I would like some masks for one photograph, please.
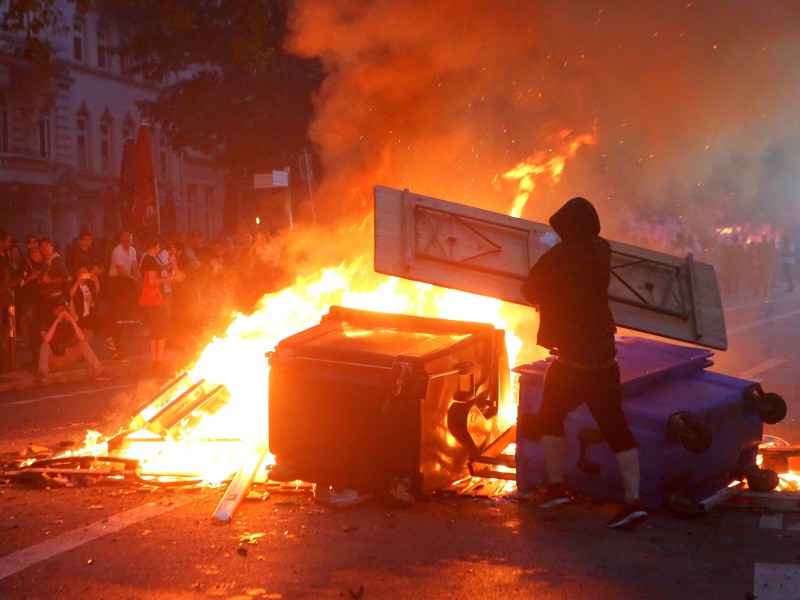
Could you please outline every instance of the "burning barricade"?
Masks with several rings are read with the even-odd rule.
[[[333,307],[320,324],[281,341],[270,359],[270,449],[277,459],[270,478],[281,480],[306,480],[322,486],[366,492],[422,495],[444,488],[465,474],[468,458],[481,450],[498,435],[500,406],[508,397],[510,379],[503,332],[486,324],[363,311]]]
[[[223,339],[214,339],[194,368],[168,383],[139,408],[119,434],[46,462],[31,460],[15,466],[15,478],[31,474],[132,479],[156,485],[229,485],[215,516],[227,521],[257,478],[314,483],[319,490],[354,490],[356,494],[381,493],[402,501],[447,488],[469,494],[480,488],[502,496],[514,486],[537,486],[541,463],[536,447],[535,417],[546,360],[520,366],[519,413],[513,416],[509,366],[521,344],[504,322],[486,323],[499,305],[512,307],[519,322],[532,318],[532,310],[516,306],[520,281],[538,253],[545,251],[552,235],[547,226],[387,188],[376,188],[375,270],[481,293],[481,297],[396,278],[381,279],[369,295],[349,288],[348,278],[331,270],[264,299],[266,310],[236,319]],[[753,382],[711,373],[708,350],[628,337],[619,339],[619,360],[625,388],[624,408],[641,440],[644,500],[653,508],[668,504],[688,506],[683,512],[701,512],[743,488],[770,490],[779,483],[773,469],[757,467],[763,422],[776,423],[785,415],[785,403]],[[715,276],[711,266],[615,243],[611,295],[618,325],[722,350],[727,343]],[[571,439],[569,485],[583,494],[613,501],[622,491],[589,416],[578,410],[567,423]],[[402,310],[427,315],[433,306],[439,313],[424,317],[396,314]]]

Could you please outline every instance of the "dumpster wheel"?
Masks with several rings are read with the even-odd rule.
[[[670,416],[668,420],[668,428],[670,432],[677,437],[684,449],[693,454],[702,454],[709,450],[713,439],[713,435],[710,429],[702,422],[694,419],[691,419],[687,413],[683,411]]]
[[[778,487],[780,480],[778,474],[774,471],[770,469],[763,469],[755,464],[746,465],[742,470],[743,474],[747,482],[748,487],[755,492],[763,493],[771,491]]]
[[[756,410],[762,421],[768,424],[774,424],[778,423],[784,419],[787,413],[787,408],[785,400],[779,395],[775,393],[769,392],[758,395],[756,402]]]

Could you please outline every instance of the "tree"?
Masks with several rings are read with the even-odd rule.
[[[100,6],[126,25],[124,41],[117,50],[136,65],[134,69],[148,81],[160,84],[157,99],[140,103],[146,116],[160,125],[175,149],[195,148],[215,158],[235,176],[248,178],[253,173],[283,166],[309,144],[306,131],[313,114],[312,95],[323,79],[319,62],[290,55],[282,50],[289,0],[105,0]]]
[[[312,95],[322,81],[322,70],[318,61],[294,56],[282,49],[290,0],[95,0],[94,7],[120,24],[124,38],[116,49],[125,59],[129,74],[139,74],[145,81],[153,84],[157,94],[154,100],[141,102],[139,106],[146,118],[161,128],[176,151],[193,148],[206,154],[229,173],[229,182],[251,183],[253,173],[291,165],[301,150],[310,146],[306,133],[313,114]],[[46,32],[66,26],[60,7],[69,1],[80,11],[88,10],[90,0],[0,0],[0,15],[3,19],[2,31],[26,34],[23,55],[47,67],[51,56]]]
[[[63,5],[59,0],[0,0],[0,32],[25,35],[19,44],[6,45],[6,49],[46,70],[51,66],[53,47],[47,35],[66,26],[61,9]],[[80,12],[85,12],[89,8],[90,0],[68,0]]]
[[[226,187],[226,230],[232,230],[239,219],[236,211],[238,191],[252,190],[252,174],[290,165],[301,150],[309,146],[306,133],[313,114],[312,95],[322,81],[322,71],[319,62],[288,54],[283,48],[289,0],[104,0],[99,6],[126,26],[124,40],[118,50],[144,79],[157,85],[158,94],[155,100],[139,103],[143,114],[161,127],[175,150],[193,148],[206,153],[226,169],[229,177]]]

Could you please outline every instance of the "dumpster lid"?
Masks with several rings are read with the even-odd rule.
[[[411,360],[423,360],[476,334],[488,334],[494,332],[494,327],[487,324],[455,321],[332,307],[319,324],[284,339],[277,346],[278,350],[291,348],[299,355],[317,358],[332,358],[370,364],[389,364],[396,358]]]
[[[665,378],[685,377],[714,364],[710,359],[714,352],[705,348],[681,345],[635,336],[616,336],[617,356],[620,368],[622,384],[626,393],[635,392]],[[540,373],[547,361],[540,361],[515,367],[513,371],[522,375]]]

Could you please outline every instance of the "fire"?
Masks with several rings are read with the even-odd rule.
[[[144,408],[125,433],[122,445],[115,447],[113,439],[99,439],[95,431],[87,438],[86,445],[77,455],[110,455],[138,460],[144,476],[158,479],[181,477],[189,481],[218,486],[237,471],[243,463],[267,441],[269,364],[266,356],[282,339],[317,324],[332,304],[367,310],[489,323],[505,331],[510,364],[514,364],[523,342],[514,332],[515,323],[533,318],[533,312],[523,307],[510,306],[499,300],[382,275],[373,272],[371,253],[366,253],[335,267],[323,268],[310,275],[299,277],[291,287],[264,296],[253,314],[235,314],[224,335],[213,339],[184,377],[161,401]],[[220,384],[225,389],[175,424],[158,422],[158,414],[173,399],[195,385],[205,392]],[[501,401],[501,421],[514,421],[516,408],[512,397]]]
[[[503,178],[517,180],[519,189],[510,212],[511,216],[520,217],[536,186],[537,180],[543,177],[551,185],[556,185],[561,179],[567,160],[573,156],[583,145],[597,145],[597,136],[595,131],[574,135],[572,129],[563,129],[557,136],[556,144],[565,148],[562,152],[558,152],[552,147],[544,152],[536,153],[518,164],[513,168],[503,174]]]
[[[366,310],[488,323],[505,331],[509,364],[514,365],[524,344],[517,330],[536,318],[532,310],[490,298],[374,273],[372,252],[347,249],[353,256],[334,267],[318,268],[298,277],[290,287],[264,296],[253,314],[236,313],[224,334],[211,340],[196,362],[169,391],[162,390],[151,405],[144,407],[118,435],[104,439],[93,431],[77,454],[137,459],[144,477],[159,479],[175,477],[191,482],[218,485],[231,477],[246,462],[268,445],[268,397],[269,365],[266,356],[282,339],[319,323],[320,318],[333,305]],[[518,184],[512,216],[520,216],[541,175],[552,185],[559,182],[567,160],[583,146],[597,144],[595,132],[577,134],[566,128],[555,136],[556,142],[546,154],[535,154],[502,176]],[[372,222],[367,222],[320,235],[345,241],[371,239]],[[512,424],[516,417],[516,401],[512,397],[500,399],[500,426]],[[172,409],[172,405],[187,409],[183,412]]]

